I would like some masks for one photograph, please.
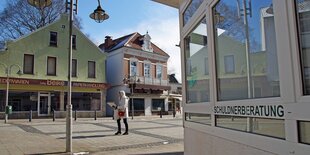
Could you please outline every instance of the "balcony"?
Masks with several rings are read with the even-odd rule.
[[[139,79],[140,83],[139,81],[139,84],[152,85],[167,86],[168,86],[168,80],[164,80],[156,78],[150,78],[142,76],[136,78]]]

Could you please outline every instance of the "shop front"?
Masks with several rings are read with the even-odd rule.
[[[9,96],[8,105],[11,105],[13,113],[8,118],[28,118],[31,111],[33,118],[40,117],[52,116],[54,111],[57,117],[65,117],[66,106],[67,102],[67,86],[66,81],[52,80],[23,79],[20,78],[9,78]],[[73,111],[76,111],[78,113],[78,117],[90,117],[94,115],[95,111],[98,112],[97,115],[100,116],[105,114],[105,109],[103,105],[105,102],[107,84],[103,83],[77,82],[72,82],[72,99]],[[0,117],[3,117],[6,103],[5,95],[6,93],[6,78],[0,78]]]

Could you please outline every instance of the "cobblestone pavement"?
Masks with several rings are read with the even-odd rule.
[[[162,118],[155,116],[153,117],[135,117],[133,120],[129,119],[129,135],[121,135],[115,136],[116,128],[116,122],[110,118],[99,118],[96,120],[89,118],[78,119],[77,121],[73,121],[73,132],[72,136],[73,148],[73,154],[94,154],[98,155],[102,154],[115,155],[144,155],[148,154],[153,155],[183,155],[183,133],[182,120],[180,117],[172,118],[172,116],[165,116]],[[71,154],[69,153],[65,153],[65,142],[66,138],[65,131],[65,119],[58,119],[54,122],[50,119],[35,119],[28,123],[28,120],[9,120],[9,123],[5,124],[0,121],[0,155],[10,155],[26,154],[30,155],[37,154]]]

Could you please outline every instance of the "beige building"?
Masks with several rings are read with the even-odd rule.
[[[110,36],[107,36],[104,43],[99,46],[107,55],[107,59],[106,63],[107,67],[107,80],[110,85],[107,95],[107,101],[112,102],[118,102],[118,92],[124,89],[130,98],[129,104],[129,114],[134,116],[141,115],[158,115],[161,110],[163,114],[168,114],[169,109],[168,102],[168,91],[171,88],[168,82],[167,67],[167,62],[169,58],[169,55],[151,42],[151,38],[149,34],[142,35],[136,32],[113,40]],[[111,108],[107,108],[107,114],[112,115],[113,111]]]
[[[179,12],[181,44],[183,97],[185,154],[238,155],[242,154],[277,155],[306,155],[310,154],[310,96],[309,69],[310,59],[308,54],[310,46],[310,17],[310,1],[305,0],[185,0],[153,0],[160,3],[177,8]]]

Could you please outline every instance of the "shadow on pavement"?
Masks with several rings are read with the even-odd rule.
[[[28,154],[24,154],[27,155],[48,155],[61,154],[66,154],[66,152],[50,152],[48,153],[42,153]]]
[[[133,155],[184,155],[184,152],[170,152],[168,153],[155,153],[141,154],[130,154]]]
[[[72,139],[79,139],[90,138],[94,138],[105,137],[116,136],[114,135],[92,135],[90,136],[73,136]],[[59,137],[61,138],[56,138],[59,139],[66,139],[66,137]]]

